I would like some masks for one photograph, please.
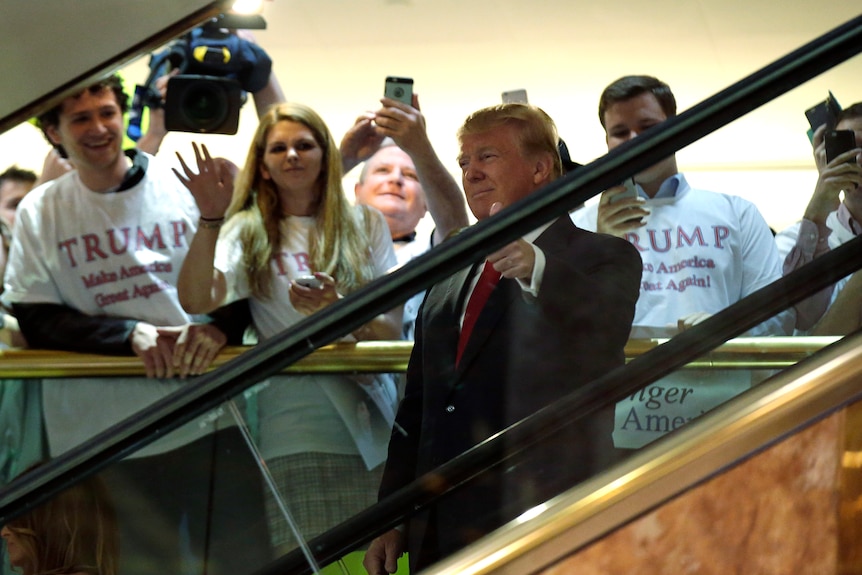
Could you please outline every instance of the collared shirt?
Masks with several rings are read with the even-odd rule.
[[[846,205],[842,202],[837,210],[828,215],[825,225],[819,225],[810,220],[804,219],[777,234],[776,243],[780,253],[783,257],[783,275],[787,275],[857,236],[862,230],[862,224],[855,220]],[[843,284],[843,280],[838,282],[838,290],[834,285],[823,289],[795,305],[797,316],[796,329],[804,331],[811,329],[820,319]]]
[[[677,173],[664,181],[660,186],[658,191],[652,199],[657,199],[674,198],[680,188],[681,174]],[[636,184],[637,189],[640,196],[645,199],[650,199],[639,184]]]

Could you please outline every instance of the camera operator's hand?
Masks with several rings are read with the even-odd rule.
[[[156,79],[155,86],[155,90],[159,93],[161,100],[161,105],[153,106],[149,106],[149,118],[147,130],[137,142],[137,149],[156,156],[160,148],[161,144],[167,133],[165,125],[165,115],[164,104],[167,94],[168,80],[179,73],[179,69],[174,69],[171,72]]]
[[[199,149],[197,144],[193,142],[193,147],[197,164],[197,173],[192,172],[179,153],[177,155],[183,169],[184,176],[175,168],[171,168],[182,183],[190,190],[197,204],[202,218],[213,220],[222,218],[229,207],[233,191],[233,177],[229,163],[212,158],[204,144]]]
[[[385,137],[377,132],[373,124],[374,112],[366,112],[357,118],[353,126],[351,126],[342,138],[339,148],[342,158],[342,167],[345,174],[359,164],[369,159],[380,147]]]
[[[262,88],[252,92],[252,96],[257,114],[259,119],[264,115],[271,106],[286,101],[283,92],[273,69],[270,73],[267,84]],[[229,31],[242,40],[251,44],[258,44],[255,37],[249,29],[230,29]]]

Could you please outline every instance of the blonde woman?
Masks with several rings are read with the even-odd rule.
[[[177,282],[181,304],[190,313],[203,313],[240,298],[249,298],[254,327],[264,341],[343,297],[396,265],[387,223],[375,209],[350,205],[341,186],[341,160],[337,145],[321,118],[307,106],[294,103],[275,104],[261,119],[244,166],[234,184],[228,167],[211,158],[206,148],[194,146],[197,174],[180,158],[183,173],[176,173],[195,197],[202,218]],[[312,537],[374,503],[396,401],[394,384],[386,377],[360,382],[344,375],[273,377],[260,395],[260,448],[289,508],[305,538]],[[352,333],[347,340],[390,340],[400,338],[401,307],[375,318]],[[271,496],[269,506],[274,545],[280,553],[297,545]]]
[[[96,476],[91,476],[59,494],[49,501],[24,515],[11,520],[0,530],[0,534],[5,542],[11,567],[24,575],[118,575],[118,530],[113,505],[103,482]]]

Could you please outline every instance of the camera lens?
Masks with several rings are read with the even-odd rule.
[[[222,86],[208,82],[201,82],[191,87],[186,93],[181,104],[181,109],[186,119],[194,126],[203,131],[215,128],[223,122],[228,112],[228,99]]]
[[[177,75],[168,80],[168,88],[165,100],[165,126],[167,130],[201,133],[235,134],[238,127],[240,108],[243,102],[243,94],[239,83],[236,79],[199,75]]]

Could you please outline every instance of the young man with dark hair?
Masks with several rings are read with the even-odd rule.
[[[635,315],[633,334],[637,337],[669,337],[700,322],[781,277],[781,262],[769,227],[754,204],[738,196],[692,188],[679,170],[673,154],[634,175],[638,197],[621,197],[624,186],[611,187],[601,195],[599,202],[572,212],[571,218],[578,227],[625,238],[639,250],[644,263],[643,278]],[[751,386],[750,372],[684,371],[661,379],[661,385],[677,388],[683,400],[657,403],[649,393],[658,388],[649,387],[618,405],[614,436],[617,447],[639,448]],[[667,84],[652,76],[625,76],[610,84],[601,94],[599,108],[609,151],[641,135],[676,115],[676,100]],[[792,311],[776,316],[750,330],[748,335],[785,335],[791,332],[794,319]]]
[[[39,118],[42,130],[54,146],[64,150],[76,168],[28,193],[19,206],[2,299],[11,306],[30,347],[108,354],[135,354],[143,361],[148,378],[69,378],[43,381],[44,419],[51,457],[61,455],[186,384],[179,379],[204,372],[228,339],[223,326],[194,320],[180,306],[175,288],[178,273],[200,218],[193,198],[169,168],[145,152],[122,150],[126,98],[115,75],[65,99]],[[124,573],[181,572],[236,573],[264,563],[268,554],[261,487],[254,463],[237,428],[224,418],[203,418],[189,423],[105,470],[105,476],[117,494],[122,531]]]

